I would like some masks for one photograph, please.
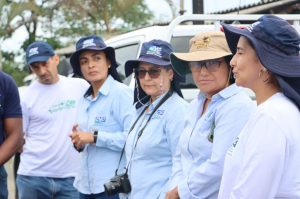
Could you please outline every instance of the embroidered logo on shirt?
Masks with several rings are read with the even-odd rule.
[[[232,155],[235,148],[239,140],[239,137],[237,137],[235,141],[233,143],[229,149],[227,153],[227,155],[231,156]]]
[[[30,57],[36,54],[39,54],[38,47],[34,47],[36,48],[31,48],[29,51],[29,57]]]
[[[83,48],[90,46],[96,46],[95,42],[94,44],[94,39],[87,39],[89,40],[85,40],[83,43],[82,49]]]
[[[147,52],[146,54],[154,55],[159,57],[162,58],[161,51],[162,51],[162,47],[152,46],[151,46]]]
[[[95,124],[101,124],[106,122],[106,117],[95,117]]]
[[[153,114],[152,119],[160,119],[164,113],[166,111],[164,110],[158,110]]]

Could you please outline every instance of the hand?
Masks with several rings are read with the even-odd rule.
[[[167,192],[166,195],[165,199],[180,199],[178,192],[178,186],[177,186],[172,190]]]
[[[72,129],[73,133],[74,134],[69,134],[69,137],[71,137],[72,141],[76,147],[77,149],[84,148],[84,143],[94,143],[94,137],[93,133],[88,133],[80,131],[77,130],[78,124],[75,124]]]

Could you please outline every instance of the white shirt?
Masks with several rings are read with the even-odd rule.
[[[221,199],[272,199],[276,198],[287,199],[300,199],[300,114],[299,110],[295,104],[281,93],[277,93],[260,105],[252,115],[241,133],[228,151],[226,156],[221,186],[218,198]]]
[[[23,130],[25,133],[26,139],[21,156],[21,162],[18,170],[18,174],[30,176],[57,177],[55,178],[75,177],[79,161],[79,154],[73,147],[71,140],[67,135],[72,133],[72,127],[76,122],[76,118],[78,102],[90,85],[84,80],[76,78],[67,78],[63,76],[59,76],[59,81],[52,85],[45,85],[36,81],[21,95],[21,103],[23,115]]]

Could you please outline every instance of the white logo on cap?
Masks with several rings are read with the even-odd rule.
[[[246,27],[248,31],[252,32],[254,27],[261,23],[262,22],[258,21]]]
[[[87,39],[89,40],[85,40],[83,43],[83,47],[81,48],[84,48],[90,46],[96,46],[95,42],[94,44],[94,39]]]
[[[38,49],[38,47],[34,47],[36,48],[31,48],[29,51],[29,57],[35,55],[35,54],[39,54]]]
[[[152,46],[151,46],[147,52],[146,54],[154,55],[159,57],[162,58],[161,51],[162,51],[162,47]]]

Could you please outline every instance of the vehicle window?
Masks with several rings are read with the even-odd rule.
[[[117,62],[121,64],[120,65],[117,69],[118,72],[124,84],[129,85],[131,79],[131,75],[127,78],[126,79],[125,72],[125,62],[131,59],[136,59],[137,57],[139,46],[138,42],[137,44],[127,45],[129,46],[124,46],[117,48],[115,48],[116,58]]]
[[[171,42],[170,42],[173,47],[175,51],[175,52],[180,53],[188,53],[189,51],[189,43],[190,39],[194,36],[183,36],[181,37],[172,37]],[[193,79],[192,74],[188,74],[186,77],[186,83],[182,83],[180,84],[181,88],[197,88],[195,84]]]

